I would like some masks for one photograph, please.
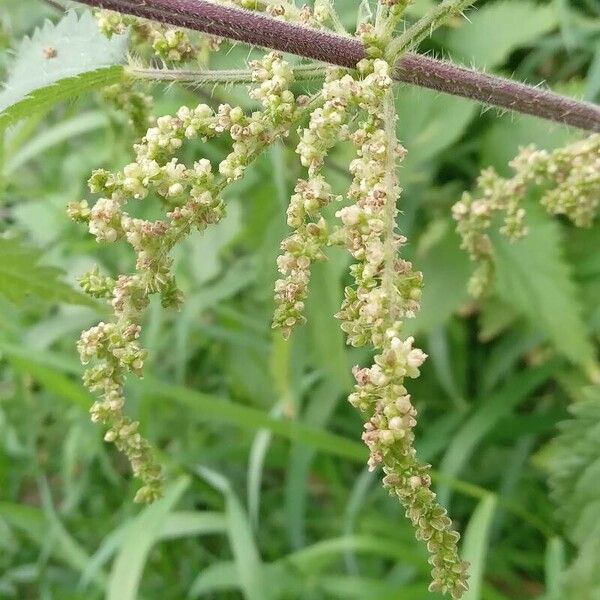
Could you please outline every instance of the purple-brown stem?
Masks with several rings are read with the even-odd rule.
[[[340,66],[352,68],[365,56],[364,49],[359,40],[305,27],[275,19],[263,14],[233,7],[219,5],[205,0],[79,0],[86,4],[195,30]],[[487,105],[531,115],[594,132],[600,132],[600,106],[576,100],[539,88],[458,66],[451,63],[408,52],[396,63],[395,80],[482,102]]]

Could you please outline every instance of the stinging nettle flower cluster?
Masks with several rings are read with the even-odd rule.
[[[385,487],[402,502],[420,540],[426,542],[432,567],[432,589],[460,597],[466,588],[466,564],[458,557],[457,535],[445,510],[435,502],[428,465],[418,462],[413,445],[417,414],[404,383],[417,376],[427,355],[415,346],[413,337],[402,337],[402,321],[418,313],[423,276],[399,255],[406,239],[396,231],[397,203],[400,190],[395,170],[406,151],[398,142],[390,63],[384,58],[385,48],[408,2],[382,1],[374,23],[362,22],[357,31],[368,54],[353,70],[329,68],[321,90],[312,97],[293,94],[294,70],[278,53],[269,53],[251,64],[253,82],[249,94],[262,108],[247,115],[240,107],[222,104],[214,110],[205,103],[157,118],[134,147],[135,160],[116,173],[98,168],[89,179],[90,192],[99,196],[92,206],[85,200],[69,205],[69,215],[84,224],[99,242],[127,242],[136,253],[136,271],[113,278],[101,274],[97,267],[81,278],[84,291],[109,303],[115,318],[84,331],[77,346],[83,363],[87,365],[84,383],[99,396],[91,410],[93,420],[107,427],[105,438],[125,453],[142,485],[135,500],[149,502],[162,495],[162,474],[148,442],[139,434],[139,424],[125,415],[123,387],[128,374],[142,376],[147,352],[140,343],[143,316],[151,295],[158,294],[164,307],[178,307],[184,299],[172,274],[171,250],[193,230],[202,230],[219,221],[227,210],[221,195],[226,186],[242,177],[249,164],[277,138],[285,135],[306,114],[309,122],[299,130],[298,154],[307,176],[297,182],[286,214],[291,233],[282,243],[277,265],[282,277],[276,282],[273,325],[287,338],[295,326],[306,321],[303,312],[313,261],[326,260],[325,249],[332,245],[344,246],[355,261],[349,272],[355,284],[347,287],[337,316],[351,346],[371,346],[375,354],[372,366],[353,369],[356,385],[348,400],[365,416],[363,439],[370,451],[369,468],[383,467]],[[173,62],[190,60],[193,47],[184,34],[102,11],[98,25],[109,35],[132,25],[138,44],[151,42],[154,53]],[[330,1],[317,2],[314,9],[291,9],[291,3],[234,2],[318,28],[337,19]],[[335,196],[322,171],[327,154],[340,142],[352,143],[356,153],[348,168],[352,182],[345,196]],[[188,166],[178,158],[186,141],[204,140],[227,134],[231,141],[231,152],[216,166],[204,158]],[[130,216],[127,204],[151,200],[161,203],[165,218],[151,221]],[[112,92],[124,108],[144,102],[126,89]],[[324,210],[333,203],[339,204],[335,223],[328,223]]]
[[[86,199],[69,205],[68,212],[74,220],[84,223],[98,242],[126,242],[136,255],[135,271],[112,278],[94,268],[80,279],[85,292],[110,304],[114,317],[83,332],[77,346],[86,369],[83,382],[98,397],[91,410],[93,420],[106,426],[105,438],[125,453],[142,485],[135,500],[149,503],[162,495],[163,476],[150,445],[139,433],[139,424],[125,414],[124,384],[128,375],[142,377],[147,353],[140,342],[144,313],[152,295],[158,295],[164,307],[179,307],[184,300],[172,273],[172,249],[195,229],[201,231],[220,221],[227,210],[222,193],[229,184],[240,179],[256,156],[303,121],[296,150],[306,174],[296,184],[286,212],[290,234],[282,242],[277,264],[280,277],[275,283],[273,325],[286,339],[303,322],[312,263],[326,259],[326,248],[342,245],[353,259],[342,305],[336,316],[351,346],[370,346],[374,356],[370,366],[354,366],[355,385],[348,401],[364,416],[363,440],[369,450],[369,469],[383,468],[383,485],[401,502],[418,538],[426,544],[432,569],[431,589],[459,599],[467,588],[467,566],[458,553],[459,536],[431,488],[430,466],[419,461],[413,445],[417,414],[407,386],[417,376],[427,356],[403,330],[403,322],[419,312],[423,277],[401,253],[408,240],[397,231],[399,184],[396,170],[407,152],[397,140],[392,75],[393,58],[385,55],[409,0],[379,0],[376,16],[358,24],[357,35],[365,46],[365,58],[352,69],[328,68],[321,89],[311,97],[294,93],[297,70],[273,51],[250,64],[252,84],[248,95],[261,107],[250,114],[231,104],[183,106],[174,114],[150,120],[150,100],[129,82],[106,90],[107,97],[129,116],[135,130],[144,132],[134,149],[136,159],[115,173],[98,168],[89,179],[89,190],[98,197],[91,206]],[[564,215],[579,226],[589,225],[597,213],[600,190],[600,135],[552,152],[527,148],[511,163],[516,175],[506,180],[490,169],[480,175],[477,194],[467,194],[452,208],[464,246],[479,264],[470,288],[480,294],[493,276],[493,250],[488,233],[497,215],[504,215],[503,232],[514,239],[526,234],[524,200],[532,189],[540,189],[541,202],[551,214]],[[166,63],[205,63],[209,53],[218,49],[220,40],[105,11],[98,11],[98,25],[108,36],[131,28],[133,44],[142,56],[148,53]],[[228,3],[312,27],[341,26],[331,1],[317,0],[312,8],[268,0],[232,0]],[[328,154],[339,142],[351,143],[355,154],[348,167],[351,182],[344,196],[334,194],[323,169]],[[228,137],[231,150],[218,164],[203,158],[189,165],[180,160],[185,143],[205,142],[218,136]],[[151,202],[160,204],[163,216],[155,221],[138,218],[128,212],[129,203]],[[327,217],[335,205],[335,220]]]
[[[485,169],[477,179],[477,194],[465,192],[461,200],[454,205],[452,211],[463,246],[477,265],[469,285],[471,293],[475,296],[481,296],[489,287],[493,279],[493,247],[488,232],[498,217],[503,216],[503,223],[499,231],[512,240],[517,240],[527,234],[526,211],[523,204],[530,194],[537,192],[541,204],[551,215],[563,215],[578,227],[588,227],[592,225],[600,207],[600,135],[594,135],[550,152],[530,146],[523,148],[519,154],[510,164],[515,174],[510,178],[501,178],[493,168]]]
[[[178,64],[195,61],[202,64],[206,62],[211,51],[218,50],[221,40],[218,38],[171,27],[144,19],[140,19],[103,9],[95,11],[96,17],[100,31],[108,37],[117,34],[123,34],[130,29],[136,51],[142,55],[151,55],[166,62],[173,64]]]
[[[251,95],[262,103],[263,109],[246,116],[240,107],[221,104],[216,111],[203,103],[192,109],[184,106],[176,114],[159,117],[135,148],[136,160],[115,174],[99,168],[89,179],[90,192],[101,196],[91,207],[86,200],[69,204],[68,213],[74,220],[86,223],[90,232],[100,242],[127,241],[137,256],[135,273],[112,278],[101,275],[97,267],[82,277],[81,286],[92,296],[105,299],[114,311],[114,322],[101,323],[82,334],[78,346],[82,362],[91,365],[85,372],[84,381],[88,388],[100,396],[91,409],[92,419],[108,427],[106,439],[115,443],[130,459],[134,473],[143,483],[135,499],[142,502],[152,501],[162,494],[162,476],[148,443],[140,436],[137,423],[124,415],[123,387],[127,374],[142,375],[147,352],[139,344],[142,317],[151,295],[158,294],[164,307],[178,307],[183,299],[172,274],[171,249],[194,230],[202,230],[220,220],[226,211],[220,194],[226,185],[242,177],[245,169],[260,152],[277,138],[286,134],[306,100],[303,96],[298,99],[286,88],[293,80],[292,72],[277,54],[270,54],[252,65],[257,86]],[[187,140],[206,139],[227,133],[232,141],[232,150],[216,168],[205,158],[188,165],[179,161],[177,154]],[[150,196],[156,197],[164,207],[165,219],[151,221],[133,217],[125,210],[128,203],[143,201]]]
[[[344,302],[337,316],[350,344],[356,346],[371,345],[378,352],[371,368],[354,367],[356,386],[348,400],[366,417],[363,439],[370,450],[369,467],[383,466],[385,486],[402,502],[419,538],[427,543],[432,567],[432,590],[460,597],[466,589],[466,564],[458,557],[457,544],[459,537],[445,511],[435,500],[435,495],[430,489],[429,465],[418,463],[413,445],[416,412],[404,384],[406,378],[416,378],[427,355],[413,346],[414,338],[401,339],[402,320],[414,316],[420,306],[422,277],[409,262],[399,257],[399,250],[406,239],[396,232],[397,200],[400,191],[396,176],[396,163],[406,152],[396,140],[396,123],[389,63],[379,58],[360,61],[355,76],[332,69],[323,89],[324,105],[313,112],[297,148],[302,163],[308,170],[308,178],[298,182],[288,210],[288,223],[295,232],[283,242],[278,264],[284,278],[276,283],[277,308],[274,323],[287,335],[295,324],[303,320],[301,313],[308,283],[310,263],[323,258],[322,246],[342,243],[356,261],[350,269],[356,285],[346,288]],[[351,203],[336,212],[341,224],[330,233],[320,210],[334,199],[320,171],[327,151],[340,140],[350,140],[356,148],[356,156],[349,168],[353,178],[347,196]]]

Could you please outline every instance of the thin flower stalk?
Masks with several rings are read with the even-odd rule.
[[[394,64],[402,54],[412,47],[416,47],[422,41],[450,19],[456,15],[461,13],[476,2],[476,0],[445,0],[432,10],[427,12],[424,16],[391,42],[387,54],[387,58]]]
[[[207,84],[220,85],[245,85],[253,83],[253,73],[251,69],[234,69],[222,70],[204,69],[200,70],[192,69],[165,69],[130,66],[125,69],[133,78],[145,80],[175,82],[184,84],[203,85]],[[292,68],[295,81],[310,81],[326,78],[327,67],[312,65],[300,65]]]
[[[396,162],[406,154],[396,139],[393,97],[384,73],[389,73],[389,64],[377,59],[372,66],[380,76],[380,93],[371,99],[367,116],[352,136],[358,155],[350,167],[354,177],[349,196],[356,203],[338,211],[345,233],[347,248],[356,260],[351,270],[356,284],[346,289],[344,303],[338,317],[351,345],[371,344],[377,352],[371,367],[353,368],[356,385],[348,400],[366,416],[363,438],[370,451],[369,469],[383,465],[384,484],[402,503],[415,529],[417,538],[426,542],[432,567],[431,589],[459,599],[467,588],[466,564],[459,557],[457,547],[458,537],[444,508],[437,504],[431,488],[430,466],[418,462],[413,444],[417,413],[405,385],[405,379],[418,377],[427,355],[414,346],[413,337],[402,339],[402,321],[417,314],[421,295],[422,275],[412,269],[411,263],[399,257],[397,252],[407,240],[396,232],[397,200],[400,191],[396,174]]]

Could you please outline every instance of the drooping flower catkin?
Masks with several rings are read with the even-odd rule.
[[[193,230],[202,230],[221,219],[226,211],[220,194],[227,184],[240,178],[247,167],[258,154],[278,137],[287,133],[303,106],[288,89],[294,75],[278,54],[271,53],[252,65],[257,86],[252,96],[262,103],[264,109],[247,116],[240,108],[224,104],[215,111],[203,103],[192,109],[183,106],[174,116],[166,115],[159,118],[135,147],[136,159],[115,174],[98,168],[89,179],[90,192],[102,196],[91,206],[85,201],[70,203],[68,211],[72,219],[87,224],[90,233],[100,242],[127,241],[136,253],[136,272],[113,279],[102,275],[96,267],[81,278],[81,287],[93,297],[106,299],[115,314],[112,322],[102,322],[82,333],[78,346],[82,362],[90,365],[84,373],[84,384],[100,397],[91,408],[92,420],[103,424],[107,429],[105,439],[114,443],[130,460],[134,474],[143,483],[135,498],[142,502],[153,501],[162,494],[162,475],[149,444],[139,433],[139,423],[124,415],[124,384],[128,374],[142,376],[147,352],[140,344],[142,319],[151,294],[158,294],[164,307],[178,307],[183,299],[171,271],[172,263],[170,250]],[[232,140],[232,150],[219,164],[217,170],[206,158],[189,165],[180,162],[177,155],[186,140],[206,140],[220,134],[228,134]],[[131,216],[125,209],[130,201],[143,201],[154,195],[165,209],[165,218],[152,221]]]
[[[413,445],[416,413],[404,384],[406,378],[416,378],[427,355],[414,346],[414,338],[401,339],[402,320],[416,315],[421,295],[422,275],[397,254],[407,240],[396,232],[398,184],[395,165],[406,153],[396,139],[390,67],[383,59],[362,60],[355,75],[332,69],[324,88],[324,105],[313,112],[308,126],[302,133],[297,150],[308,173],[307,178],[299,181],[288,207],[288,223],[294,232],[282,244],[283,253],[278,260],[279,269],[285,277],[277,282],[274,326],[281,328],[286,338],[294,326],[305,321],[302,312],[308,287],[311,262],[324,259],[323,246],[341,241],[355,260],[350,270],[355,284],[346,288],[342,307],[337,316],[350,344],[355,346],[372,345],[376,352],[373,366],[366,368],[354,367],[356,386],[348,400],[366,417],[363,439],[370,450],[369,467],[383,466],[385,485],[403,504],[419,539],[427,542],[432,566],[432,588],[459,598],[466,589],[466,565],[457,554],[458,537],[444,508],[437,504],[430,486],[429,466],[418,462]],[[342,225],[332,232],[321,214],[322,209],[333,200],[330,189],[323,179],[322,168],[325,156],[340,139],[350,139],[356,148],[356,157],[349,166],[353,178],[347,196],[351,203],[336,211]]]
[[[488,289],[493,278],[493,248],[488,232],[496,215],[504,215],[504,223],[500,231],[511,239],[516,240],[527,234],[526,210],[523,204],[532,189],[537,188],[540,192],[540,202],[551,215],[564,215],[578,227],[590,227],[600,207],[600,134],[592,136],[553,151],[539,150],[532,146],[524,148],[510,164],[515,173],[512,178],[502,178],[492,167],[483,171],[477,181],[477,194],[464,193],[462,199],[453,206],[453,216],[457,223],[457,230],[462,239],[462,245],[478,265],[470,282],[470,291],[478,297]]]

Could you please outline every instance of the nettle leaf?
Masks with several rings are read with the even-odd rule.
[[[82,293],[78,292],[60,278],[64,272],[54,267],[40,265],[41,252],[35,249],[27,247],[20,240],[0,238],[0,295],[15,303],[20,303],[29,298],[36,300],[50,303],[57,302],[94,306],[94,302]]]
[[[448,148],[460,138],[478,111],[477,105],[469,100],[414,87],[402,86],[398,91],[396,98],[396,107],[399,117],[397,129],[399,140],[410,150],[402,164],[404,179],[409,178],[426,163]]]
[[[79,18],[75,12],[68,12],[57,25],[49,22],[35,32],[31,38],[25,38],[20,44],[8,78],[0,95],[0,127],[5,127],[23,117],[61,101],[78,96],[85,92],[119,81],[124,75],[123,65],[127,56],[128,34],[115,35],[109,40],[99,31],[95,20],[91,13],[85,12]]]
[[[561,432],[550,445],[550,486],[558,514],[564,522],[566,534],[578,550],[577,555],[561,579],[562,597],[569,598],[600,598],[600,572],[597,567],[600,562],[600,490],[597,483],[600,476],[600,387],[587,388],[586,398],[571,406],[572,418],[560,425]]]
[[[490,68],[502,64],[508,57],[512,51],[520,47],[531,45],[536,38],[558,26],[558,19],[555,9],[551,6],[541,6],[533,1],[523,0],[505,0],[485,5],[477,10],[472,10],[461,27],[449,33],[445,45],[455,59],[477,66]]]
[[[530,230],[528,235],[517,242],[512,242],[493,228],[492,235],[496,273],[496,292],[499,298],[527,319],[551,340],[558,352],[574,363],[585,368],[593,364],[594,350],[587,334],[577,289],[569,266],[563,254],[559,224],[533,206],[528,208],[527,222]]]
[[[422,237],[414,262],[415,268],[423,272],[425,282],[420,310],[415,318],[405,323],[406,331],[412,335],[416,333],[430,333],[446,322],[455,311],[469,299],[467,285],[472,268],[468,256],[460,247],[460,240],[454,230],[454,224],[448,220],[434,222]],[[423,242],[426,237],[430,238],[425,245]]]

